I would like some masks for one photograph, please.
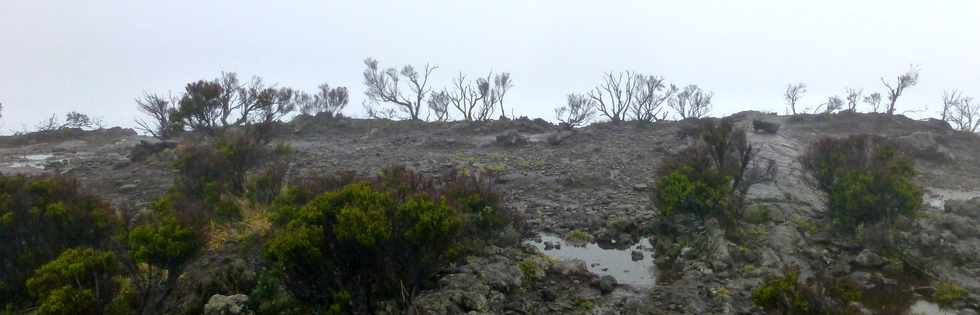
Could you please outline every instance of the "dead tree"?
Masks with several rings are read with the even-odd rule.
[[[627,111],[632,107],[632,103],[635,99],[634,95],[641,80],[640,76],[629,71],[614,74],[611,72],[606,73],[600,85],[588,93],[589,97],[596,102],[596,108],[598,112],[615,123],[621,122],[626,119]]]
[[[943,96],[943,108],[941,114],[941,120],[949,122],[949,119],[952,111],[956,104],[966,99],[959,90],[948,90],[944,91]]]
[[[879,112],[882,99],[881,94],[877,92],[868,95],[863,98],[863,102],[868,105],[873,113],[877,113]]]
[[[370,102],[365,105],[373,108],[375,104],[384,103],[393,104],[411,120],[421,120],[422,103],[431,90],[428,84],[431,75],[438,67],[426,65],[423,72],[419,73],[410,65],[406,65],[399,72],[394,68],[389,68],[382,70],[379,66],[378,61],[372,58],[368,58],[364,61],[366,68],[363,73],[366,89],[365,94]],[[408,81],[408,92],[403,92],[400,83],[402,78]],[[370,112],[379,112],[374,109]]]
[[[825,106],[825,114],[831,114],[838,111],[844,107],[844,100],[839,96],[830,96]]]
[[[441,92],[432,93],[429,98],[427,103],[430,114],[434,115],[436,121],[448,121],[449,117],[449,105],[451,102],[449,94],[445,91],[439,91]]]
[[[668,106],[676,112],[682,120],[690,118],[698,119],[707,115],[711,108],[711,101],[713,93],[704,91],[696,85],[688,85],[672,99],[668,102]]]
[[[158,139],[166,139],[172,136],[175,129],[171,118],[176,110],[176,100],[171,96],[166,98],[156,94],[144,93],[144,95],[135,100],[139,109],[144,115],[149,116],[147,119],[137,119],[136,122],[138,129],[143,131]]]
[[[679,90],[676,86],[672,84],[668,86],[665,82],[664,78],[651,75],[650,76],[638,75],[635,80],[640,82],[636,85],[637,91],[633,93],[635,99],[632,103],[630,109],[631,119],[643,122],[653,122],[665,120],[668,113],[663,107],[664,103],[672,97]]]
[[[486,107],[481,108],[483,98],[488,97],[489,85],[481,79],[474,82],[467,81],[466,76],[461,71],[453,81],[452,89],[443,91],[439,94],[444,94],[448,99],[449,103],[461,114],[463,120],[468,121],[478,120],[479,116],[487,111]]]
[[[845,90],[845,97],[846,101],[847,111],[852,112],[857,112],[857,106],[862,97],[863,91],[858,89],[849,88]]]
[[[792,84],[788,85],[784,93],[784,97],[786,101],[788,107],[787,112],[796,115],[797,114],[796,107],[800,99],[807,92],[807,88],[806,84],[802,82],[794,85]]]
[[[894,82],[887,81],[883,78],[881,78],[881,82],[886,88],[888,93],[887,97],[889,102],[885,112],[889,115],[894,115],[896,108],[896,103],[899,98],[907,88],[914,86],[918,83],[919,73],[919,69],[913,65],[909,71],[899,75]]]
[[[494,75],[494,81],[493,94],[496,101],[499,105],[500,113],[500,117],[504,120],[506,117],[506,113],[503,101],[509,89],[513,87],[513,82],[510,77],[510,73],[505,72]]]
[[[586,95],[576,94],[568,94],[566,105],[555,109],[556,119],[560,122],[559,126],[565,129],[572,129],[583,125],[593,118],[595,114],[595,101]]]
[[[349,102],[349,90],[345,87],[337,87],[331,88],[326,82],[318,86],[317,93],[311,96],[305,93],[300,93],[296,95],[296,101],[299,106],[302,114],[314,116],[318,114],[323,113],[330,117],[337,117]]]
[[[947,120],[953,127],[961,131],[972,132],[977,132],[978,128],[980,128],[980,103],[974,103],[972,98],[963,96],[961,95],[950,104],[950,109],[948,113]]]

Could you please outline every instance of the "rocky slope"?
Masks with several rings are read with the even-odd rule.
[[[465,264],[446,271],[437,288],[418,297],[416,312],[437,314],[458,313],[565,314],[569,313],[732,314],[762,313],[751,304],[750,293],[766,274],[780,272],[785,265],[798,265],[805,277],[824,272],[853,279],[870,291],[901,297],[878,306],[868,301],[862,310],[881,314],[906,312],[915,301],[928,299],[939,279],[954,281],[970,293],[953,307],[954,311],[966,314],[979,310],[980,297],[980,199],[968,200],[980,195],[980,137],[956,132],[939,123],[865,114],[787,117],[745,111],[734,116],[749,131],[754,118],[782,124],[778,134],[750,133],[749,139],[759,150],[761,157],[774,160],[779,167],[776,181],[755,186],[749,193],[750,206],[769,208],[767,219],[747,224],[737,238],[725,232],[713,221],[684,225],[684,237],[669,239],[652,233],[659,219],[648,198],[659,164],[692,142],[683,136],[694,122],[664,122],[651,127],[597,124],[571,132],[560,132],[547,122],[523,120],[479,124],[398,122],[362,120],[301,120],[286,126],[276,140],[288,143],[297,151],[289,174],[354,170],[368,174],[388,165],[402,164],[434,177],[453,167],[493,170],[506,204],[526,215],[528,231],[521,246],[488,249],[486,256],[469,258]],[[906,233],[918,260],[910,263],[927,270],[929,280],[910,280],[887,276],[896,264],[854,240],[831,234],[821,221],[824,197],[812,187],[796,160],[808,144],[822,135],[841,136],[871,132],[888,137],[916,159],[920,185],[928,191],[923,213]],[[172,150],[166,150],[139,161],[130,161],[130,150],[140,142],[154,140],[123,131],[81,133],[55,139],[0,139],[0,173],[57,173],[78,177],[87,188],[133,214],[166,190],[172,180]],[[585,232],[606,247],[623,248],[621,255],[654,255],[658,270],[637,270],[633,273],[654,272],[657,282],[637,286],[634,281],[601,276],[604,266],[546,258],[555,251],[535,242],[541,233],[567,235]],[[254,269],[254,256],[237,257],[219,249],[204,254],[194,266],[206,272],[188,272],[184,297],[171,304],[205,304],[212,294],[235,295],[234,288],[206,284],[227,268]],[[650,244],[635,244],[645,237]]]

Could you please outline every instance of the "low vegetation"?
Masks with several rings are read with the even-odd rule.
[[[695,144],[679,153],[676,157],[664,163],[658,170],[659,175],[653,196],[654,203],[661,215],[670,216],[676,213],[696,215],[701,218],[715,217],[731,223],[742,218],[745,205],[745,196],[752,185],[772,179],[776,171],[773,161],[763,161],[757,158],[755,149],[748,141],[744,129],[736,128],[730,119],[706,119],[699,122],[700,126],[692,134],[698,140]]]
[[[814,179],[816,187],[828,195],[828,213],[835,226],[851,231],[860,225],[869,225],[881,222],[892,225],[898,218],[911,216],[922,204],[922,189],[912,181],[916,174],[913,161],[899,153],[896,149],[878,136],[860,135],[841,139],[825,138],[818,140],[810,146],[801,158],[801,163]]]
[[[432,180],[403,168],[390,168],[374,178],[357,179],[345,184],[350,178],[316,179],[326,187],[313,185],[302,188],[288,188],[275,201],[278,220],[284,229],[266,244],[265,256],[274,264],[276,273],[280,274],[284,288],[296,299],[323,311],[369,312],[375,301],[399,298],[404,307],[431,280],[431,276],[449,263],[495,239],[495,232],[515,223],[511,214],[501,207],[488,182],[478,174],[458,174],[440,185]],[[328,186],[342,185],[338,190]]]

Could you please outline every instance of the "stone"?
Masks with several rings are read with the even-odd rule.
[[[951,231],[952,233],[961,238],[971,238],[980,236],[980,227],[978,227],[976,223],[963,216],[946,214],[943,219],[943,225]]]
[[[643,259],[644,257],[643,253],[639,251],[635,250],[634,249],[631,253],[631,257],[632,261],[638,261]]]
[[[647,184],[639,183],[641,184],[634,184],[632,187],[634,191],[642,192],[643,191],[647,191],[649,188]]]
[[[477,274],[492,288],[505,293],[510,292],[514,289],[521,287],[523,283],[523,272],[513,263],[500,261],[487,264],[478,264],[474,269]]]
[[[976,197],[968,200],[949,200],[945,201],[944,206],[945,211],[951,213],[971,218],[975,220],[980,220],[980,197]]]
[[[239,314],[246,315],[255,313],[247,309],[248,296],[243,294],[237,294],[229,296],[217,294],[211,296],[204,308],[204,315],[230,315]]]
[[[965,308],[960,310],[957,313],[957,315],[978,315],[977,311],[970,309]]]
[[[878,255],[868,249],[863,249],[851,262],[857,266],[871,268],[883,266],[887,262],[882,258]]]
[[[615,289],[618,284],[616,279],[612,276],[608,275],[603,275],[605,276],[600,277],[598,285],[600,290],[602,294],[606,294],[610,293]]]
[[[495,140],[497,144],[505,146],[514,146],[527,144],[529,141],[527,137],[522,135],[516,130],[509,130],[504,133],[496,136]]]

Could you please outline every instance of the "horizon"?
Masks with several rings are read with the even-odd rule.
[[[497,2],[491,3],[428,1],[423,4],[376,1],[361,3],[265,3],[249,1],[228,9],[228,2],[199,4],[188,1],[154,4],[102,1],[84,4],[67,1],[36,2],[14,0],[0,16],[0,70],[1,134],[30,129],[46,117],[77,111],[104,120],[107,126],[133,127],[139,115],[134,100],[144,92],[179,94],[187,82],[217,77],[222,71],[236,72],[243,78],[260,75],[269,83],[311,91],[321,83],[350,88],[351,99],[344,115],[364,118],[363,59],[377,57],[382,67],[423,66],[427,63],[440,67],[433,75],[435,89],[446,87],[459,71],[474,77],[490,71],[511,73],[515,83],[505,102],[515,115],[554,121],[553,109],[563,105],[567,93],[584,93],[598,84],[604,72],[629,70],[663,77],[678,85],[696,84],[715,95],[711,116],[722,116],[745,110],[785,112],[782,92],[789,83],[805,82],[809,88],[801,107],[814,107],[847,88],[882,92],[880,78],[890,79],[916,64],[923,72],[919,83],[900,98],[897,112],[916,118],[935,117],[944,90],[958,89],[968,96],[980,96],[980,40],[980,3],[965,0],[936,3],[872,1],[855,4],[836,0],[816,6],[775,1],[674,3],[639,1],[602,6],[579,2]]]

